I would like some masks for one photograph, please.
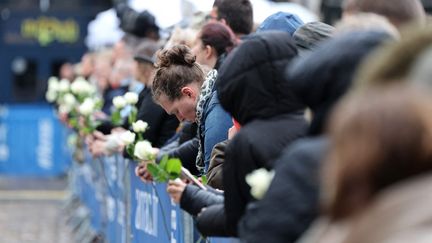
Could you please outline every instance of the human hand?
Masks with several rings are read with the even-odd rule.
[[[233,127],[229,128],[228,133],[228,139],[231,139],[237,134],[238,130],[235,126],[231,126]]]
[[[122,127],[116,127],[112,129],[111,132],[113,134],[118,134],[126,132],[127,130]]]
[[[145,161],[141,163],[135,168],[135,175],[141,179],[144,182],[148,183],[153,181],[153,178],[149,171],[147,169],[147,164],[151,162],[148,162]]]
[[[168,182],[167,191],[175,203],[180,203],[181,198],[187,184],[180,179],[175,179],[177,180],[171,180]]]
[[[106,150],[105,147],[106,141],[98,140],[94,140],[89,146],[89,150],[93,157],[96,157],[101,156],[106,154]]]

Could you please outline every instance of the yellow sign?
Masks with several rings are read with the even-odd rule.
[[[24,19],[21,25],[21,35],[25,38],[30,38],[38,40],[41,46],[45,46],[49,44],[54,41],[57,41],[61,43],[75,43],[79,38],[79,25],[72,19],[67,19],[63,21],[56,19],[58,18],[48,17],[43,16],[36,19]]]

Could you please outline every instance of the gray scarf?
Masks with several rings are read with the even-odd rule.
[[[204,145],[202,141],[205,135],[201,131],[201,125],[204,121],[202,120],[205,107],[208,103],[212,93],[217,76],[217,71],[213,69],[208,73],[204,82],[201,88],[201,90],[197,104],[196,109],[196,121],[198,126],[199,148],[198,153],[196,159],[196,165],[199,171],[203,174],[205,166],[204,161]]]

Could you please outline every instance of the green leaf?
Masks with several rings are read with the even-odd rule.
[[[71,118],[70,120],[69,118],[69,123],[73,128],[77,128],[78,124],[78,119],[76,118]]]
[[[162,159],[159,164],[160,168],[163,170],[165,170],[166,167],[168,162],[168,155],[164,155]]]
[[[169,159],[166,168],[166,172],[170,175],[170,179],[175,179],[179,177],[181,172],[181,169],[182,165],[180,160],[176,158],[172,158],[174,159]]]
[[[137,132],[138,141],[143,141],[144,140],[143,135],[140,131],[138,134]]]
[[[114,111],[111,115],[111,121],[113,124],[113,125],[117,126],[121,125],[121,115],[119,110]]]
[[[131,111],[128,117],[129,126],[130,125],[132,125],[132,123],[136,122],[137,116],[137,108],[134,106],[132,106]]]
[[[157,165],[152,163],[148,163],[147,165],[147,169],[152,176],[155,180],[159,177],[159,170],[160,170],[157,166]]]
[[[134,155],[134,144],[130,144],[126,147],[126,151],[131,158],[135,158]]]
[[[161,182],[167,182],[169,178],[169,176],[167,172],[162,170],[161,170],[159,174],[158,180],[156,181]]]
[[[202,175],[201,178],[202,184],[207,185],[208,183],[208,179],[206,175]]]
[[[87,135],[90,134],[91,134],[92,130],[91,132],[91,128],[87,127],[83,127],[82,132],[83,130],[83,133]]]
[[[98,109],[102,109],[104,102],[102,99],[97,99],[97,102],[95,104],[95,108]]]

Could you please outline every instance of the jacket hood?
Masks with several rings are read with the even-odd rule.
[[[275,31],[269,31],[252,35],[249,37],[229,55],[220,68],[216,85],[220,102],[224,109],[230,113],[242,126],[254,119],[264,119],[272,117],[276,115],[298,111],[302,110],[304,107],[291,90],[290,86],[290,82],[284,79],[284,71],[286,67],[297,54],[297,51],[288,33]]]
[[[303,57],[298,59],[287,68],[286,77],[289,80],[294,80],[292,87],[293,91],[298,95],[302,102],[312,110],[314,114],[309,133],[311,135],[321,134],[327,120],[327,116],[335,104],[346,92],[351,85],[356,70],[360,63],[369,53],[386,40],[391,38],[388,34],[381,32],[350,32],[325,42],[314,51]]]

